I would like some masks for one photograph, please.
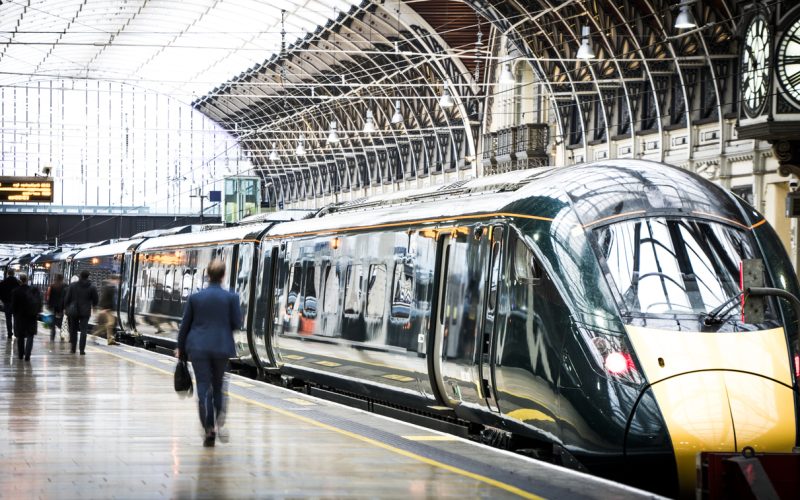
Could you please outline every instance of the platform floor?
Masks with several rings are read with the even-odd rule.
[[[653,497],[643,492],[419,427],[350,408],[235,375],[229,376],[229,443],[217,443],[216,448],[203,448],[195,399],[180,399],[172,389],[173,358],[127,346],[107,346],[100,338],[90,337],[85,356],[69,353],[68,342],[52,341],[41,327],[30,362],[18,360],[14,343],[6,341],[4,320],[0,332],[0,498],[448,498],[632,498]]]

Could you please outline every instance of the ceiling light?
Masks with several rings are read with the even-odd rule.
[[[395,110],[393,115],[391,118],[391,124],[399,124],[403,122],[404,118],[401,112],[401,102],[399,99],[395,101]]]
[[[271,151],[269,155],[269,160],[275,162],[279,160],[279,156],[276,150],[276,143],[273,142]]]
[[[339,142],[339,138],[337,132],[337,123],[335,120],[331,120],[329,127],[329,133],[327,139],[327,144],[335,144]]]
[[[375,132],[375,128],[373,115],[372,111],[368,109],[366,113],[366,117],[363,132],[369,134]]]
[[[581,44],[576,56],[579,59],[593,59],[595,55],[591,47],[589,40],[590,33],[590,29],[587,25],[582,28],[582,39]]]
[[[306,152],[306,150],[304,146],[305,136],[304,134],[301,134],[298,140],[298,144],[295,151],[296,156],[305,156]]]
[[[677,29],[686,29],[695,28],[697,25],[694,19],[690,9],[690,5],[681,5],[679,13],[675,21],[674,27]]]
[[[507,63],[503,63],[503,68],[499,77],[499,83],[504,84],[511,84],[515,83],[515,79],[510,67],[510,63],[506,62]]]
[[[443,89],[441,97],[439,101],[439,105],[443,108],[449,108],[454,107],[455,103],[448,90],[447,89]]]

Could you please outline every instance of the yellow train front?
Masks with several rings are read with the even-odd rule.
[[[553,222],[518,222],[521,234],[539,254],[544,270],[538,288],[553,286],[553,293],[534,292],[539,311],[516,328],[510,316],[499,334],[495,371],[500,400],[506,400],[504,413],[541,428],[550,419],[563,447],[592,471],[671,496],[694,495],[697,454],[702,451],[739,451],[748,446],[759,452],[790,452],[797,443],[798,320],[791,302],[776,295],[799,294],[795,274],[777,235],[757,212],[729,193],[686,171],[640,162],[620,162],[613,168],[592,167],[571,169],[568,175],[554,174],[542,183],[559,185],[563,203],[552,204],[560,195],[534,196],[508,207],[508,211],[544,214]],[[768,289],[763,311],[753,316],[742,314],[741,262],[758,264],[754,281]],[[556,399],[548,404],[527,374],[552,368],[554,362],[561,364]],[[571,318],[560,356],[545,367],[532,345],[544,345],[540,353],[559,350],[547,340],[548,331],[557,328],[567,314]],[[544,340],[522,342],[524,335]],[[516,401],[518,408],[509,408],[508,401]],[[511,310],[516,299],[511,293]]]

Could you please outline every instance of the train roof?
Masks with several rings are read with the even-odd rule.
[[[123,240],[111,243],[103,244],[94,246],[81,250],[72,256],[72,260],[80,260],[95,257],[116,255],[124,253],[130,248],[136,246],[144,240],[140,238]]]
[[[742,213],[732,197],[721,188],[689,171],[661,163],[637,160],[612,160],[570,167],[528,169],[412,191],[363,199],[322,209],[318,218],[280,224],[269,231],[270,238],[296,234],[323,233],[375,227],[403,226],[411,222],[429,222],[489,214],[525,217],[548,220],[568,204],[572,206],[583,224],[588,225],[620,216],[669,211],[716,218],[743,225]],[[531,200],[542,202],[535,205]]]
[[[138,248],[139,251],[144,251],[158,249],[191,246],[202,246],[211,244],[244,241],[245,240],[257,240],[270,224],[262,223],[264,224],[251,224],[240,226],[235,226],[207,231],[193,233],[179,234],[151,238],[144,241]]]

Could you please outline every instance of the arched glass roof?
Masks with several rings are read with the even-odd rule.
[[[335,12],[348,9],[353,2],[346,0],[283,0],[276,2],[252,0],[4,0],[0,7],[0,85],[8,86],[25,82],[69,78],[116,81],[143,87],[189,102],[193,96],[202,96],[216,86],[280,51],[282,39],[288,45],[334,16]]]

